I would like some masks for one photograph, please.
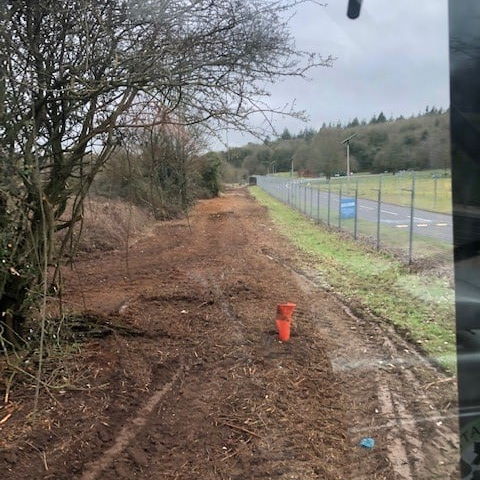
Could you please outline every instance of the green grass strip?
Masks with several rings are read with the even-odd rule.
[[[408,268],[392,256],[371,250],[364,245],[316,224],[296,211],[288,207],[257,187],[251,187],[250,191],[259,203],[267,207],[271,217],[281,233],[300,249],[308,254],[325,284],[331,287],[347,301],[355,300],[361,303],[364,308],[390,322],[408,338],[419,345],[433,359],[451,373],[455,372],[455,348],[453,291],[444,280],[433,276],[411,273]]]

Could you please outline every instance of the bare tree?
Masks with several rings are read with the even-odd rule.
[[[156,219],[167,219],[181,214],[185,215],[194,202],[197,187],[195,179],[198,175],[197,160],[200,150],[203,145],[201,132],[198,126],[190,126],[178,125],[175,120],[167,118],[160,110],[150,116],[151,124],[142,128],[134,128],[126,131],[122,129],[122,145],[131,150],[133,162],[135,187],[130,200],[147,207]],[[111,161],[108,168],[117,168]]]
[[[283,75],[302,75],[314,65],[327,65],[331,61],[297,51],[290,37],[286,12],[299,2],[286,3],[280,0],[10,0],[3,2],[0,14],[0,227],[0,313],[10,341],[15,341],[29,306],[34,303],[38,286],[44,278],[43,258],[55,264],[68,244],[73,225],[81,219],[83,201],[94,178],[118,146],[119,128],[151,125],[159,120],[149,115],[152,104],[160,105],[169,118],[184,124],[202,123],[213,130],[225,123],[244,129],[247,116],[254,112],[267,112],[265,85]],[[61,248],[54,248],[55,231],[66,230]]]

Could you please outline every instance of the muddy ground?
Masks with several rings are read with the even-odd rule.
[[[240,480],[259,479],[298,480],[321,479],[448,479],[456,466],[455,389],[452,381],[428,362],[384,322],[372,318],[354,302],[345,305],[334,292],[326,291],[315,267],[276,232],[265,211],[242,189],[230,191],[220,198],[201,202],[187,220],[159,223],[129,250],[127,270],[124,253],[93,254],[77,263],[75,272],[66,271],[64,301],[70,310],[96,316],[111,324],[130,327],[85,343],[75,358],[86,377],[76,383],[77,388],[41,394],[42,416],[24,421],[30,406],[27,394],[11,392],[9,401],[21,406],[0,427],[0,479],[223,479]],[[284,300],[297,303],[291,342],[279,343],[274,329],[275,306]],[[374,437],[375,447],[369,450],[357,446],[362,437]]]

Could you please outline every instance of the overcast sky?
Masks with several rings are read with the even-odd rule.
[[[368,119],[382,111],[388,116],[408,115],[424,110],[427,105],[447,107],[449,103],[448,40],[448,17],[447,0],[364,0],[361,17],[353,21],[346,17],[347,0],[331,0],[326,8],[313,4],[304,5],[297,8],[297,13],[291,22],[292,31],[299,49],[317,52],[324,56],[332,55],[337,58],[332,68],[320,68],[310,73],[310,81],[299,79],[289,79],[271,87],[270,105],[277,108],[294,100],[297,110],[305,110],[310,119],[308,125],[293,119],[279,117],[275,119],[275,128],[279,131],[286,127],[293,132],[297,132],[306,126],[318,129],[325,122],[349,121],[355,117]],[[227,143],[231,146],[242,145],[253,139],[230,130]],[[254,119],[253,124],[261,120]]]

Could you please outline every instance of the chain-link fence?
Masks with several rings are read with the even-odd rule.
[[[450,179],[441,175],[403,173],[394,175],[371,175],[326,179],[288,178],[276,176],[257,176],[257,184],[271,195],[316,221],[348,232],[356,239],[367,241],[379,249],[391,251],[408,263],[424,260],[430,260],[434,263],[450,263],[452,259],[452,240],[451,192]]]

